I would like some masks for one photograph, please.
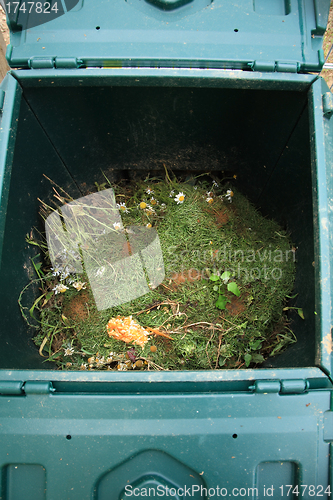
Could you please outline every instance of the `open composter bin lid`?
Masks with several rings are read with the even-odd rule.
[[[303,72],[320,71],[323,65],[322,41],[328,18],[330,0],[239,0],[235,2],[228,0],[101,0],[52,0],[48,2],[21,2],[6,2],[7,16],[11,31],[11,43],[6,54],[11,67],[32,68],[49,67],[68,68],[98,66],[192,67],[238,69],[261,71]]]
[[[330,0],[240,0],[236,2],[221,0],[119,0],[115,1],[75,0],[52,0],[48,2],[21,2],[6,2],[7,16],[11,31],[11,42],[7,54],[9,64],[13,67],[33,68],[50,67],[68,68],[96,66],[201,67],[235,69],[252,69],[256,71],[271,71],[294,72],[320,71],[323,65],[322,40],[327,24]]]

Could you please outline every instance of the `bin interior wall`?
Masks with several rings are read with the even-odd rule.
[[[77,199],[95,187],[94,182],[105,182],[102,171],[112,181],[156,174],[163,175],[165,164],[177,174],[196,175],[203,172],[211,172],[215,177],[238,175],[234,185],[261,209],[263,214],[276,219],[291,232],[294,244],[298,247],[296,289],[299,293],[298,302],[304,308],[314,308],[313,263],[313,224],[309,128],[306,92],[215,88],[157,87],[42,87],[23,87],[20,114],[17,124],[17,135],[10,183],[2,263],[0,272],[1,298],[5,313],[0,319],[2,336],[0,355],[0,368],[47,368],[30,339],[33,333],[27,326],[20,314],[17,301],[20,292],[33,274],[30,258],[39,251],[25,243],[25,236],[34,227],[44,230],[38,211],[40,205],[37,198],[47,201],[52,197],[52,186],[43,173]],[[293,330],[300,341],[283,356],[273,359],[276,366],[310,366],[314,364],[314,325],[294,317]],[[31,304],[39,292],[37,282],[25,295],[25,305]]]

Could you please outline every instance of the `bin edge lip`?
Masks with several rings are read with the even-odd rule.
[[[286,90],[285,86],[291,86],[300,91],[307,90],[318,77],[318,74],[288,73],[268,73],[264,72],[207,68],[180,68],[160,67],[156,68],[148,67],[136,67],[108,68],[95,67],[86,69],[42,69],[34,70],[28,69],[12,70],[8,72],[22,84],[26,82],[30,87],[33,83],[39,86],[48,86],[52,87],[61,86],[65,83],[71,86],[80,86],[85,84],[103,86],[103,78],[119,78],[119,84],[133,83],[138,86],[151,84],[155,85],[167,83],[171,85],[176,84],[176,79],[187,85],[198,84],[198,80],[209,81],[212,86],[222,81],[230,82],[240,87],[244,83],[253,83],[261,89],[265,89],[265,84],[274,85],[280,90]],[[138,80],[141,76],[145,80]]]
[[[201,384],[206,383],[237,382],[258,380],[315,379],[329,379],[328,375],[324,373],[322,369],[318,367],[309,367],[307,368],[249,369],[239,370],[218,370],[196,371],[173,371],[153,372],[143,371],[137,372],[73,371],[42,370],[0,369],[0,381],[16,380],[29,381],[79,382],[99,383],[106,382],[129,383],[149,383],[153,382],[174,383],[192,383]]]

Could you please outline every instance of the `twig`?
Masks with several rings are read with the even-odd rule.
[[[162,283],[161,285],[168,290],[172,292],[175,291],[173,290],[165,285],[165,284]]]
[[[72,198],[62,187],[57,184],[51,179],[44,174],[43,175],[44,177],[58,188],[64,193],[68,196],[68,198],[72,200]]]
[[[226,321],[232,325],[234,326],[232,327],[238,328],[238,325],[237,325],[233,323],[229,320],[224,317],[223,316],[223,321]]]
[[[177,314],[173,314],[166,319],[158,328],[160,328],[167,322],[172,318],[174,317],[178,317],[181,315],[179,314],[184,315],[185,315],[187,320],[188,316],[187,317],[186,313],[175,313]],[[178,327],[177,330],[184,327],[184,325],[182,325]],[[170,333],[179,333],[181,332],[174,331],[172,332]]]
[[[164,368],[158,365],[154,362],[146,358],[142,357],[138,358],[145,361],[149,364],[148,365],[147,369],[149,370],[149,367],[151,364],[152,368],[153,368],[160,371],[166,370]]]
[[[219,343],[218,347],[217,358],[215,368],[216,370],[218,367],[220,353],[220,350],[222,342],[222,334],[220,334],[219,337]]]
[[[156,307],[163,305],[171,305],[171,304],[175,305],[178,303],[174,302],[166,301],[168,302],[160,302],[153,305],[145,309],[138,312],[134,312],[133,314],[139,315],[147,311],[155,308]]]
[[[206,345],[206,350],[205,348],[206,352],[208,361],[211,369],[213,369],[213,367],[212,367],[208,353],[208,346],[211,341],[213,337],[215,332],[214,333],[214,329],[213,328],[213,332],[211,336]]]
[[[149,360],[147,360],[148,362],[148,366],[150,365],[157,370],[162,371],[164,370],[164,368]]]
[[[220,328],[213,324],[214,323],[204,322],[196,322],[198,323],[194,323],[187,325],[185,325],[184,328],[189,328],[193,326],[197,326],[201,328],[205,328],[205,325],[207,325],[211,328],[222,332],[225,332],[223,328]],[[231,328],[226,331],[229,331],[233,328]]]
[[[44,207],[45,207],[50,210],[52,210],[53,213],[54,211],[58,210],[46,204],[44,201],[37,197],[37,199],[43,206]]]
[[[188,325],[185,325],[184,328],[187,328],[192,326],[203,325],[215,326],[211,323],[202,321],[202,322],[193,323]]]

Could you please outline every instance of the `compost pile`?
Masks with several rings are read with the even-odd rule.
[[[59,369],[85,370],[190,370],[255,367],[296,340],[286,318],[287,300],[292,292],[295,272],[295,251],[288,235],[276,222],[264,218],[236,188],[236,178],[216,179],[204,176],[182,182],[167,172],[165,179],[147,177],[144,181],[97,185],[97,191],[75,201],[60,188],[56,189],[57,207],[52,208],[42,202],[41,213],[46,222],[46,232],[44,240],[31,234],[28,241],[44,250],[32,260],[37,276],[22,292],[19,301],[24,318],[37,330],[34,341],[42,357],[57,364]],[[24,298],[30,286],[38,286],[39,294],[33,304],[26,305]]]

